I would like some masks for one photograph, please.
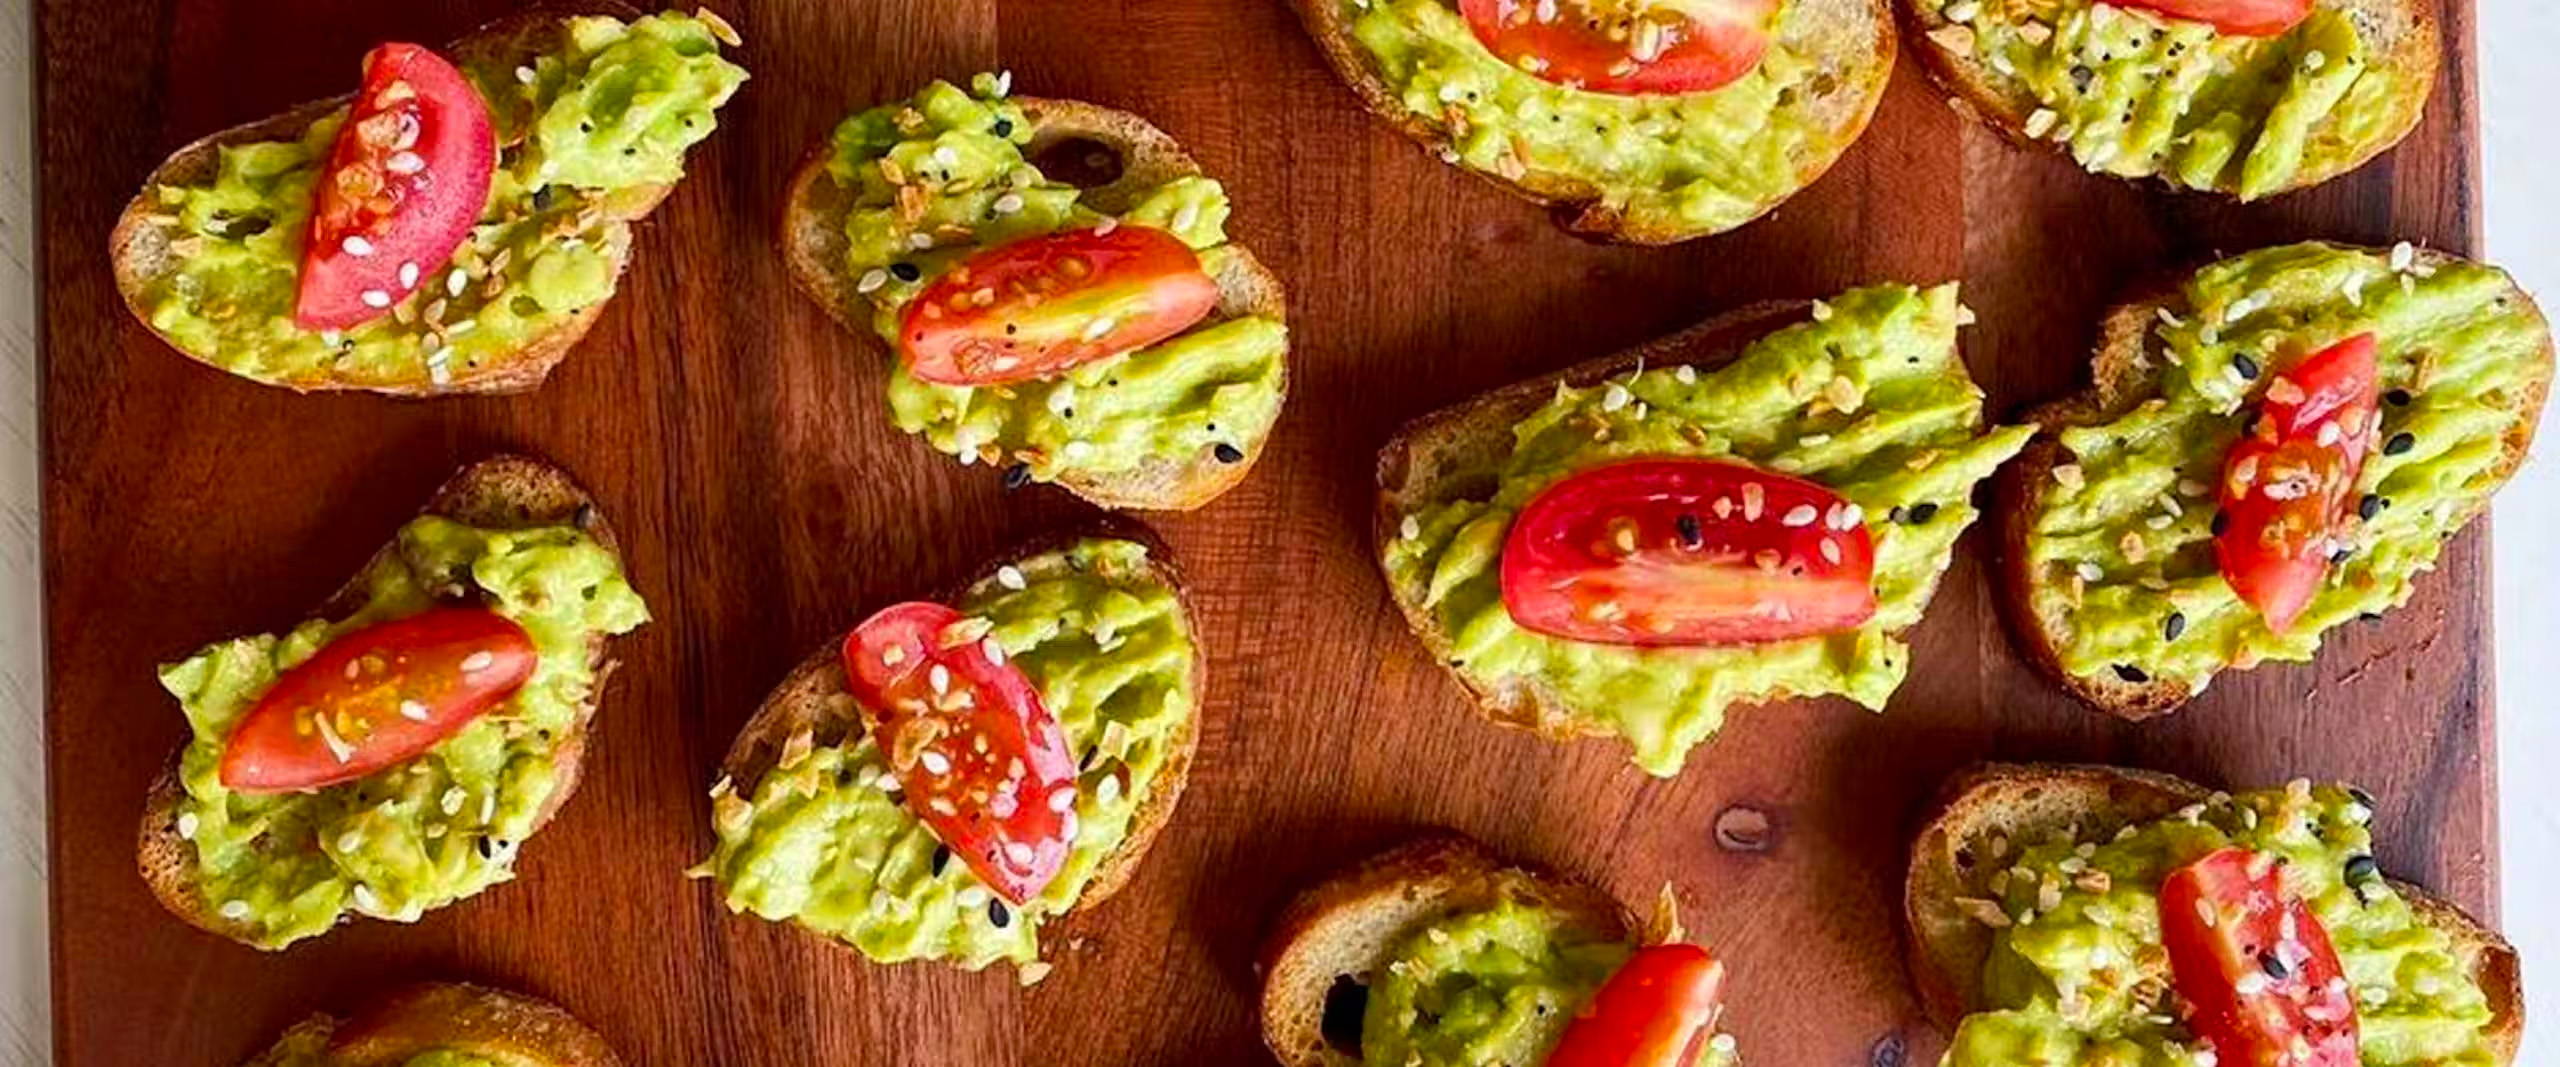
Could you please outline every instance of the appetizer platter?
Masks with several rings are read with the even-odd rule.
[[[654,12],[608,3],[40,0],[48,750],[56,1055],[62,1064],[1462,1064],[2002,1063],[2090,1053],[2169,1063],[2510,1063],[2519,1033],[2519,963],[2498,937],[2486,549],[2489,500],[2530,447],[2552,373],[2551,331],[2531,296],[2479,261],[2470,0],[1592,0],[1210,0],[1137,3],[746,0]]]

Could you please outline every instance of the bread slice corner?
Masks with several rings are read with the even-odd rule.
[[[290,1028],[270,1050],[243,1067],[294,1067],[315,1062],[361,1067],[406,1063],[413,1056],[440,1050],[483,1054],[537,1067],[619,1067],[620,1061],[601,1035],[557,1005],[522,994],[460,983],[423,983],[396,991],[348,1019],[319,1013]]]

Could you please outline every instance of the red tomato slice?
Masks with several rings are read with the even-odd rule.
[[[1171,338],[1206,318],[1218,306],[1219,290],[1189,246],[1167,231],[1134,225],[1057,232],[986,249],[928,284],[905,309],[900,335],[909,370],[919,380],[950,385],[996,385],[1060,375],[1071,368]]]
[[[2162,932],[2178,994],[2195,1007],[2192,1025],[2200,1037],[2211,1041],[2222,1067],[2357,1067],[2359,1034],[2354,1001],[2326,929],[2303,901],[2284,890],[2281,867],[2271,856],[2225,847],[2173,872],[2163,885],[2160,900]]]
[[[2247,36],[2275,36],[2286,32],[2306,19],[2312,11],[2314,0],[2101,0],[2114,6],[2148,9],[2170,17],[2207,23],[2222,33]]]
[[[299,282],[295,320],[306,329],[346,329],[385,314],[446,263],[486,208],[496,156],[492,119],[485,103],[456,67],[419,45],[385,44],[366,55],[364,80],[319,179]]]
[[[234,729],[227,741],[218,773],[225,787],[245,794],[316,789],[361,778],[419,756],[504,702],[532,676],[539,659],[529,634],[512,620],[482,608],[441,608],[345,633],[281,676]]]
[[[1596,92],[1619,94],[1676,94],[1702,92],[1730,84],[1758,66],[1768,49],[1782,0],[1460,0],[1459,7],[1480,42],[1504,62],[1546,80]]]
[[[1025,674],[1010,663],[955,609],[929,602],[908,602],[885,609],[857,627],[843,647],[846,670],[869,727],[891,764],[908,807],[999,896],[1016,906],[1035,897],[1062,869],[1075,834],[1076,766],[1062,729]]]
[[[1639,949],[1620,967],[1571,1021],[1545,1067],[1685,1067],[1696,1062],[1706,1043],[1714,1038],[1726,968],[1704,948],[1688,944],[1664,944]]]
[[[2220,571],[2238,596],[2258,611],[2273,631],[2286,632],[2318,591],[2349,517],[2352,493],[2362,470],[2377,418],[2377,362],[2375,336],[2361,333],[2304,359],[2271,380],[2259,416],[2227,456],[2219,493],[2221,512],[2215,546]]]
[[[1861,625],[1876,612],[1873,540],[1854,506],[1819,484],[1731,461],[1650,458],[1603,466],[1568,477],[1534,497],[1515,520],[1502,553],[1502,599],[1516,623],[1535,632],[1577,641],[1650,646],[1734,645],[1837,632]]]

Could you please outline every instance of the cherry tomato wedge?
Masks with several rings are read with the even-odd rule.
[[[1516,623],[1538,633],[1585,642],[1654,646],[1734,645],[1837,632],[1861,625],[1876,612],[1873,540],[1855,506],[1820,484],[1730,461],[1686,459],[1642,459],[1602,466],[1567,477],[1534,497],[1515,520],[1501,553],[1502,600]]]
[[[319,177],[299,280],[295,320],[306,329],[345,329],[383,315],[441,269],[478,220],[487,204],[496,157],[493,125],[486,103],[460,72],[444,59],[415,44],[382,44],[364,58],[364,80]]]
[[[1760,64],[1772,39],[1782,0],[1460,0],[1459,7],[1478,40],[1501,61],[1552,82],[1610,94],[1680,94],[1713,90],[1739,79]]]
[[[2234,591],[2277,632],[2287,631],[2320,589],[2333,550],[2342,542],[2351,512],[2351,496],[2361,474],[2378,415],[2376,343],[2372,334],[2360,334],[2307,357],[2270,380],[2260,414],[2228,454],[2219,492],[2221,513],[2215,547],[2219,569]]]
[[[1726,968],[1704,948],[1688,944],[1663,944],[1638,949],[1600,988],[1569,1024],[1545,1067],[1684,1067],[1696,1063],[1706,1043],[1714,1038]]]
[[[1074,367],[1167,340],[1203,320],[1217,307],[1220,291],[1191,248],[1167,231],[1136,224],[1056,232],[985,249],[928,284],[904,310],[900,336],[909,371],[919,380],[950,385],[995,385],[1056,376]]]
[[[2178,994],[2195,1007],[2192,1025],[2199,1036],[2212,1042],[2221,1067],[2357,1067],[2359,1034],[2354,1001],[2326,929],[2303,901],[2284,889],[2281,866],[2271,856],[2225,847],[2172,872],[2163,885],[2160,900],[2162,932]]]
[[[2113,6],[2146,9],[2174,18],[2207,23],[2222,33],[2245,36],[2275,36],[2286,32],[2308,18],[2313,8],[2313,0],[2100,0]]]
[[[1026,675],[984,636],[983,623],[941,604],[909,601],[881,611],[857,627],[844,644],[845,667],[868,727],[891,764],[907,806],[1000,897],[1017,906],[1037,895],[1062,869],[1076,832],[1076,765],[1062,729]]]
[[[362,778],[421,755],[505,701],[532,676],[539,658],[527,631],[508,618],[484,609],[450,606],[344,633],[278,679],[229,734],[218,772],[224,787],[247,794],[316,789]]]

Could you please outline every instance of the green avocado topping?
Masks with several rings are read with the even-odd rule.
[[[405,922],[511,878],[514,855],[552,797],[557,754],[598,683],[590,646],[600,638],[637,629],[649,616],[612,552],[572,527],[486,530],[429,515],[403,526],[392,551],[370,565],[359,581],[367,599],[359,612],[339,620],[311,619],[284,635],[260,635],[221,642],[160,670],[161,684],[180,701],[193,732],[180,763],[179,833],[192,842],[203,908],[261,948],[276,949],[328,931],[349,912]],[[343,634],[467,595],[520,625],[531,635],[540,660],[532,678],[514,695],[419,758],[367,778],[310,792],[254,795],[231,792],[220,782],[219,767],[228,735],[279,676]]]
[[[1760,215],[1821,170],[1842,146],[1827,128],[1819,101],[1855,72],[1824,70],[1789,45],[1810,33],[1819,16],[1804,4],[1788,3],[1762,63],[1738,80],[1711,91],[1674,95],[1612,95],[1567,87],[1510,66],[1484,46],[1450,0],[1334,0],[1373,70],[1409,112],[1447,136],[1444,160],[1484,174],[1576,188],[1573,198],[1594,198],[1623,215],[1629,230],[1686,236],[1727,231]]]
[[[806,732],[791,739],[775,769],[741,789],[725,779],[712,791],[717,849],[691,873],[715,879],[730,910],[799,925],[853,946],[874,962],[940,959],[974,971],[1000,959],[1024,966],[1038,958],[1037,926],[1074,908],[1102,865],[1128,838],[1135,815],[1180,755],[1193,726],[1197,697],[1196,646],[1176,594],[1149,565],[1147,547],[1127,540],[1090,539],[1014,563],[970,589],[954,607],[994,624],[990,636],[1028,677],[1060,724],[1078,761],[1077,831],[1066,866],[1036,899],[1017,911],[1006,906],[904,806],[887,759],[866,735],[823,744]],[[841,715],[854,720],[852,697],[840,695]]]
[[[1023,156],[1037,132],[998,77],[981,74],[967,91],[936,81],[910,101],[878,107],[847,119],[834,133],[827,174],[853,201],[846,220],[847,270],[867,299],[873,328],[894,353],[905,306],[935,279],[985,248],[1058,231],[1106,224],[1146,226],[1171,232],[1196,252],[1211,277],[1229,276],[1241,252],[1224,235],[1230,204],[1219,182],[1194,175],[1128,194],[1127,209],[1111,215],[1090,202],[1085,189],[1051,180]],[[1222,458],[1252,451],[1278,417],[1285,378],[1286,326],[1268,316],[1215,314],[1193,329],[1153,346],[1078,366],[1061,376],[997,386],[952,386],[919,381],[898,360],[887,391],[895,425],[968,463],[1017,464],[1025,476],[1040,481],[1121,474],[1154,462],[1181,464],[1209,449]]]
[[[1361,1060],[1371,1067],[1535,1067],[1551,1053],[1573,1017],[1633,951],[1625,942],[1594,937],[1587,924],[1539,900],[1506,888],[1493,902],[1438,918],[1405,934],[1371,982],[1361,1025]],[[1735,1061],[1731,1037],[1717,1034],[1689,1067],[1727,1067]]]
[[[315,183],[346,112],[343,107],[318,119],[296,140],[239,143],[222,147],[211,184],[152,186],[153,223],[171,231],[172,267],[150,280],[144,298],[150,324],[183,351],[244,377],[299,389],[393,387],[425,380],[439,389],[468,378],[611,296],[631,236],[620,220],[647,205],[681,174],[684,151],[714,130],[714,113],[747,77],[718,55],[718,31],[698,17],[663,13],[626,24],[606,17],[565,18],[555,44],[520,67],[492,69],[485,58],[452,57],[489,104],[502,148],[484,215],[447,265],[425,265],[427,280],[383,317],[345,332],[304,330],[292,320]]]
[[[1957,355],[1955,334],[1967,314],[1950,285],[1929,289],[1893,285],[1854,290],[1818,307],[1814,319],[1771,332],[1719,369],[1654,368],[1589,387],[1566,387],[1516,428],[1514,449],[1488,475],[1491,493],[1436,502],[1404,517],[1402,534],[1383,548],[1383,567],[1402,600],[1422,606],[1453,639],[1452,666],[1483,690],[1528,678],[1545,687],[1580,726],[1625,737],[1639,766],[1659,776],[1676,773],[1691,748],[1716,733],[1733,703],[1838,694],[1879,710],[1903,678],[1910,655],[1897,633],[1918,621],[1962,531],[1975,519],[1971,487],[2026,445],[2027,427],[1983,428],[1982,397]],[[1877,613],[1868,624],[1849,632],[1741,647],[1645,648],[1575,642],[1533,633],[1514,624],[1499,595],[1499,557],[1512,520],[1528,499],[1565,476],[1615,459],[1663,455],[1731,458],[1822,483],[1857,505],[1874,540]]]
[[[1923,0],[1923,8],[1945,22],[1931,37],[1986,69],[1997,92],[2031,98],[2039,105],[2024,117],[2024,133],[2065,146],[2090,171],[2126,177],[2157,177],[2179,187],[2223,192],[2254,199],[2333,176],[2401,135],[2429,90],[2377,55],[2345,6],[2325,1],[2306,20],[2281,36],[2261,37],[2219,33],[2212,25],[2089,0]]]
[[[2199,692],[2223,666],[2310,659],[2327,629],[2404,603],[2442,548],[2503,480],[2502,460],[2529,398],[2546,387],[2551,374],[2548,326],[2503,271],[2473,262],[2422,260],[2404,246],[2386,254],[2319,243],[2260,250],[2210,265],[2169,299],[2143,341],[2142,369],[2156,370],[2156,383],[2125,398],[2106,422],[2065,430],[2059,438],[2071,461],[2058,467],[2026,532],[2031,608],[2048,625],[2063,669],[2077,676],[2171,681]],[[2212,548],[2215,501],[2226,454],[2276,367],[2368,330],[2377,338],[2381,424],[2358,483],[2359,508],[2323,586],[2288,633],[2276,634],[2223,580]]]
[[[2169,818],[2083,839],[2065,835],[2039,842],[1992,842],[1992,862],[2008,865],[1990,876],[1995,907],[2007,924],[1994,926],[1980,997],[1992,1009],[1965,1018],[1943,1063],[1948,1067],[2005,1067],[2016,1064],[2114,1064],[2126,1067],[2210,1067],[2192,1032],[2176,1021],[2167,952],[2160,940],[2158,888],[2171,871],[2222,847],[2237,846],[2273,855],[2282,862],[2286,886],[2305,901],[2329,934],[2357,1003],[2361,1062],[2372,1067],[2489,1067],[2496,1062],[2484,1035],[2493,1017],[2486,996],[2446,935],[2423,921],[2371,863],[2370,807],[2348,788],[2297,782],[2285,789],[2216,797]]]

